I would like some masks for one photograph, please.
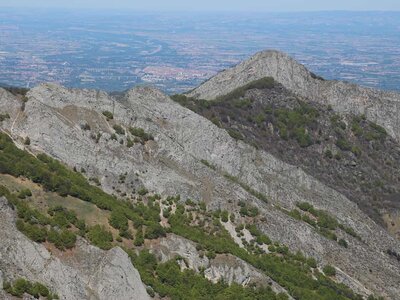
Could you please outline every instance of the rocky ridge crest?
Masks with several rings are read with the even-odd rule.
[[[400,94],[394,92],[382,91],[363,87],[346,82],[334,80],[324,80],[309,71],[302,65],[286,54],[275,50],[268,50],[257,53],[249,59],[233,67],[219,73],[189,93],[188,96],[200,99],[212,100],[220,96],[225,95],[239,87],[258,79],[265,77],[272,77],[278,82],[291,91],[305,99],[327,105],[331,105],[334,110],[341,113],[365,114],[368,119],[384,127],[393,138],[400,142]]]

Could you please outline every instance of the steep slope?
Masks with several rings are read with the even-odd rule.
[[[399,181],[400,167],[398,163],[400,157],[399,144],[387,135],[386,130],[378,125],[367,120],[364,115],[338,114],[329,106],[303,100],[271,78],[266,78],[253,82],[213,101],[198,100],[180,95],[172,96],[177,102],[204,116],[226,130],[231,136],[269,152],[284,161],[301,168],[327,185],[342,193],[354,202],[373,219],[395,233],[393,224],[387,221],[387,215],[395,215],[399,210],[399,197],[400,185]]]
[[[400,282],[399,274],[400,263],[386,251],[400,252],[399,242],[394,239],[343,195],[325,185],[296,167],[285,163],[264,151],[235,140],[223,129],[219,128],[206,119],[182,107],[160,92],[149,88],[135,88],[117,100],[103,92],[66,89],[56,85],[45,84],[33,89],[28,93],[25,105],[6,91],[0,91],[0,110],[11,117],[3,120],[2,127],[20,147],[33,152],[44,152],[64,162],[72,168],[83,170],[88,178],[97,178],[103,189],[129,201],[135,197],[135,193],[144,187],[150,191],[166,195],[180,194],[182,199],[204,200],[210,210],[222,209],[234,214],[237,225],[246,220],[240,213],[242,203],[258,207],[260,215],[256,223],[261,231],[275,241],[288,246],[291,251],[300,251],[316,259],[320,265],[331,264],[337,268],[336,280],[344,283],[364,295],[375,293],[394,299],[398,298]],[[315,208],[326,211],[336,218],[343,228],[352,228],[356,234],[351,235],[341,228],[335,228],[336,235],[347,241],[347,248],[328,238],[307,223],[289,216],[288,211],[294,209],[299,202],[312,203]],[[133,139],[130,127],[143,129],[154,137],[131,144],[129,140]]]
[[[335,111],[343,113],[351,113],[359,115],[364,114],[371,121],[383,126],[391,136],[400,142],[400,94],[392,92],[381,91],[362,87],[349,83],[338,81],[328,81],[318,77],[310,72],[303,66],[287,55],[281,52],[270,50],[258,53],[249,59],[232,68],[223,71],[200,86],[189,93],[188,96],[200,99],[212,100],[220,96],[225,95],[237,88],[242,86],[252,81],[265,77],[272,77],[286,88],[297,95],[318,103],[332,106]]]
[[[17,230],[15,223],[15,212],[10,208],[5,197],[0,197],[0,217],[1,221],[0,232],[0,268],[2,275],[0,279],[1,288],[5,280],[9,281],[14,278],[23,277],[31,280],[45,283],[53,289],[61,299],[133,299],[149,299],[145,288],[140,279],[139,273],[132,265],[126,253],[119,248],[115,248],[109,251],[104,251],[89,245],[83,240],[79,241],[73,258],[63,257],[55,257],[42,245],[37,244],[30,240]],[[0,297],[7,297],[0,288]]]

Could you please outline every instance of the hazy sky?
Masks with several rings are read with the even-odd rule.
[[[381,10],[400,11],[400,0],[337,0],[333,1],[315,0],[217,0],[126,0],[0,0],[0,7],[29,7],[88,8],[126,9],[139,10],[174,11],[271,11],[300,11],[323,10]]]

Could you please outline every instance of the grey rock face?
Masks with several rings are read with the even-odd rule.
[[[179,256],[184,259],[184,266],[197,272],[203,269],[206,278],[215,283],[222,280],[227,284],[236,283],[245,286],[254,284],[258,286],[270,286],[277,293],[287,293],[287,291],[267,276],[246,262],[232,255],[217,255],[216,258],[210,260],[203,254],[201,255],[193,242],[179,236],[169,233],[166,237],[146,242],[146,247],[159,258],[162,263],[173,259]]]
[[[12,136],[23,147],[21,138],[29,136],[31,141],[30,151],[47,153],[72,167],[85,168],[89,177],[99,177],[105,191],[114,192],[118,189],[129,192],[134,187],[143,185],[151,191],[166,195],[180,194],[182,199],[205,200],[211,209],[224,209],[237,213],[239,201],[245,201],[258,207],[264,220],[258,224],[259,228],[274,240],[287,245],[293,251],[299,250],[308,255],[316,258],[320,264],[332,264],[343,270],[349,278],[360,283],[367,291],[385,295],[395,300],[400,293],[400,264],[385,254],[388,248],[400,252],[399,242],[377,225],[344,196],[321,183],[298,168],[282,162],[266,152],[234,140],[224,130],[219,128],[206,119],[182,107],[160,92],[150,88],[137,88],[130,90],[122,100],[117,101],[104,93],[87,90],[72,90],[55,85],[45,84],[30,90],[24,112],[8,104],[15,100],[8,95],[0,96],[0,108],[10,114],[11,119],[2,124],[2,128]],[[308,202],[331,213],[342,223],[353,228],[361,238],[363,242],[346,235],[349,245],[348,250],[323,237],[305,223],[294,220],[276,208],[276,204],[291,209],[296,202]],[[130,126],[141,127],[154,136],[154,140],[131,148],[110,139],[113,130],[102,114],[104,110],[113,111],[114,121],[126,128]],[[257,199],[237,184],[227,179],[224,173],[237,177],[239,181],[268,196],[268,204]],[[125,184],[117,185],[119,175],[127,173]],[[80,128],[82,122],[90,123],[91,131],[85,131]],[[91,133],[103,133],[98,143],[91,137]],[[215,166],[216,171],[204,165],[200,160],[206,160]]]
[[[188,265],[187,267],[198,272],[199,272],[201,268],[206,268],[209,264],[209,259],[205,256],[201,257],[196,249],[196,245],[193,242],[181,237],[174,234],[168,234],[166,237],[146,242],[146,248],[150,249],[150,251],[156,255],[161,262],[166,262],[178,256],[183,258]]]
[[[271,50],[258,53],[248,60],[243,62],[232,68],[221,72],[188,94],[188,96],[209,100],[228,93],[237,88],[255,80],[265,77],[271,77],[296,94],[309,100],[332,106],[335,111],[346,113],[365,114],[368,119],[384,127],[393,138],[400,142],[400,94],[361,87],[357,85],[339,81],[329,81],[321,80],[311,73],[303,66],[287,55],[281,52]]]
[[[83,240],[79,240],[73,256],[57,257],[53,255],[42,245],[34,243],[16,229],[14,211],[9,207],[5,198],[0,198],[0,218],[1,222],[0,231],[0,269],[3,273],[3,281],[6,277],[10,281],[22,277],[32,281],[38,281],[44,283],[60,296],[60,299],[74,299],[78,300],[85,299],[127,299],[150,299],[141,281],[139,273],[132,265],[128,256],[123,250],[116,248],[109,251],[104,251],[89,245]]]

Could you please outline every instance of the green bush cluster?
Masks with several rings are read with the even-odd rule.
[[[125,131],[122,126],[121,126],[117,124],[113,125],[113,128],[115,132],[119,135],[125,135]]]
[[[170,225],[169,231],[193,241],[211,257],[223,253],[229,253],[246,261],[269,276],[287,289],[292,296],[297,299],[314,299],[318,300],[335,299],[359,299],[346,287],[336,283],[316,271],[312,273],[307,259],[299,254],[291,254],[285,246],[274,245],[279,255],[260,252],[254,246],[247,251],[236,244],[227,231],[223,229],[218,220],[207,221],[207,227],[192,224],[192,214],[186,211],[183,205],[177,204],[176,212],[167,218]],[[40,155],[36,158],[24,151],[19,150],[6,135],[0,133],[0,172],[16,176],[24,176],[42,185],[45,189],[53,191],[65,196],[70,195],[92,203],[103,209],[111,211],[115,216],[115,226],[124,227],[125,217],[132,222],[136,230],[134,245],[142,245],[145,237],[150,238],[155,238],[165,235],[166,231],[160,224],[160,206],[154,202],[159,196],[147,196],[147,205],[142,200],[134,206],[130,203],[121,201],[92,185],[79,173],[68,169],[60,163],[44,155]],[[173,299],[182,299],[182,291],[197,291],[195,295],[203,295],[209,299],[208,282],[204,281],[207,287],[202,284],[204,277],[196,274],[183,273],[170,264],[157,270],[158,264],[154,265],[154,259],[147,257],[144,261],[145,267],[138,267],[142,277],[155,291],[167,295]],[[61,235],[63,231],[77,226],[72,224],[76,218],[59,208],[49,211],[49,217],[31,208],[25,202],[12,195],[11,203],[17,207],[19,222],[23,227],[30,226],[25,231],[32,230],[31,236],[43,240],[40,230],[46,228],[52,228]],[[85,230],[86,236],[92,243],[104,249],[109,249],[113,244],[113,235],[103,227],[98,225]],[[179,201],[179,197],[175,198],[170,197],[165,202],[170,204]],[[267,239],[251,228],[255,235],[260,236],[260,242]],[[132,259],[136,266],[140,266],[142,262]],[[201,276],[195,280],[185,280],[193,276]],[[259,299],[252,293],[250,299]],[[222,287],[211,284],[209,288]],[[245,293],[255,291],[249,288]],[[173,274],[172,278],[165,274]],[[0,187],[0,193],[5,191]]]
[[[236,99],[233,101],[233,105],[237,108],[247,108],[251,107],[252,103],[253,102],[249,99]]]
[[[28,198],[26,197],[31,197],[32,195],[32,193],[30,189],[24,188],[26,189],[22,189],[18,194],[18,198],[23,199]]]
[[[270,287],[263,288],[243,287],[237,284],[229,285],[221,282],[214,284],[202,276],[191,270],[186,270],[181,272],[180,268],[176,261],[172,260],[165,263],[158,263],[156,257],[145,250],[136,255],[131,252],[131,257],[134,264],[140,272],[142,280],[162,297],[167,297],[171,299],[185,299],[189,300],[194,299],[258,299],[281,300],[288,299],[287,295],[283,294],[275,294]]]
[[[383,127],[372,122],[367,122],[366,119],[365,115],[361,115],[363,116],[354,116],[351,125],[352,132],[357,136],[362,137],[368,141],[383,141],[387,137],[387,133],[385,129]]]
[[[38,282],[33,283],[23,278],[19,278],[12,283],[7,282],[3,283],[3,288],[5,291],[13,296],[21,298],[24,294],[28,294],[36,298],[43,297],[48,300],[59,299],[58,295],[50,292],[48,288],[44,285]]]
[[[120,208],[116,209],[114,209],[111,213],[109,220],[110,225],[115,228],[121,230],[119,231],[123,232],[128,230],[128,219],[124,211]]]
[[[126,144],[128,148],[129,148],[133,147],[134,143],[134,141],[128,137],[127,140],[127,144]]]
[[[256,241],[259,245],[266,244],[266,245],[270,245],[272,242],[269,237],[265,235],[259,230],[258,229],[255,224],[254,224],[246,226],[246,227],[252,235],[254,238],[255,236]],[[287,254],[287,250],[285,251]],[[287,249],[287,247],[285,248]]]
[[[152,135],[145,132],[143,128],[134,127],[130,127],[129,130],[130,133],[134,136],[140,139],[141,142],[143,143],[147,141],[152,140],[154,139]]]
[[[307,147],[313,144],[313,140],[309,132],[315,125],[318,117],[319,117],[319,112],[314,108],[310,105],[303,102],[299,102],[299,106],[293,109],[285,108],[278,108],[273,110],[268,107],[265,110],[267,114],[271,114],[273,118],[272,120],[273,124],[279,129],[280,138],[287,139],[291,138],[296,140],[298,144],[302,147]]]
[[[112,120],[113,118],[113,113],[109,111],[103,111],[102,113],[107,119],[108,120]]]
[[[178,209],[175,214],[170,216],[169,220],[171,232],[184,237],[198,243],[200,249],[204,249],[208,253],[212,253],[216,254],[229,253],[238,257],[246,261],[258,269],[264,272],[274,280],[287,289],[292,296],[296,299],[315,299],[319,300],[336,299],[361,299],[348,288],[341,284],[337,284],[316,271],[317,280],[314,280],[309,264],[316,265],[315,260],[308,259],[299,253],[295,254],[291,254],[285,246],[279,245],[274,245],[274,252],[278,253],[282,256],[257,252],[247,251],[239,247],[233,240],[227,231],[221,228],[210,233],[206,232],[202,227],[190,226],[184,211]],[[155,283],[148,283],[157,291]],[[149,274],[149,280],[154,280],[154,276]],[[258,234],[254,230],[252,227],[253,233]],[[136,267],[138,262],[134,260]]]
[[[238,88],[231,92],[225,95],[216,98],[214,101],[220,102],[225,101],[236,100],[241,98],[245,96],[245,94],[248,90],[255,89],[270,89],[274,87],[276,83],[275,84],[275,80],[271,77],[265,77],[251,82],[243,86]]]
[[[71,249],[75,246],[77,237],[74,233],[68,230],[64,229],[60,231],[57,231],[53,229],[48,232],[47,236],[47,240],[51,243],[53,243],[59,250]]]
[[[352,146],[349,141],[344,138],[339,138],[336,142],[336,146],[343,151],[350,151],[352,148]]]
[[[216,167],[212,164],[210,163],[206,160],[202,159],[201,162],[202,163],[206,166],[213,170],[216,170]]]
[[[348,247],[348,243],[343,239],[338,239],[335,233],[335,230],[340,229],[352,236],[360,240],[360,238],[352,228],[345,226],[341,224],[333,217],[326,212],[322,210],[318,210],[314,208],[312,204],[305,202],[296,203],[296,205],[301,211],[308,212],[315,217],[316,220],[311,219],[308,215],[302,215],[299,211],[295,209],[288,213],[294,218],[306,222],[316,228],[318,231],[320,233],[329,239],[336,241],[342,246],[346,248]]]
[[[70,249],[74,247],[76,242],[76,233],[68,230],[73,225],[84,234],[85,228],[85,223],[82,221],[77,219],[76,215],[72,212],[60,207],[51,208],[48,212],[50,217],[47,216],[35,209],[31,209],[26,202],[23,202],[17,198],[14,194],[10,193],[5,187],[1,186],[0,189],[0,194],[8,199],[10,203],[16,207],[18,219],[16,223],[17,229],[34,241],[41,243],[47,241],[54,244],[60,250]]]
[[[242,140],[244,139],[242,135],[239,131],[234,129],[228,128],[227,131],[230,136],[236,140]]]
[[[333,267],[329,265],[327,265],[323,267],[323,271],[326,276],[335,276],[336,274],[336,269]]]
[[[0,116],[0,122],[2,122],[6,120],[6,119],[10,119],[10,115],[8,113],[4,114],[1,113]]]
[[[94,245],[104,250],[108,250],[112,248],[113,237],[111,232],[107,231],[104,226],[96,225],[92,227],[89,230],[87,235],[90,242]]]
[[[229,212],[225,210],[223,211],[222,211],[220,215],[221,221],[225,223],[229,221]]]
[[[38,225],[34,225],[29,223],[26,223],[19,219],[16,223],[17,229],[23,233],[29,238],[34,241],[40,243],[45,242],[47,238],[47,230],[44,228]]]
[[[243,216],[255,217],[260,214],[258,208],[250,205],[248,205],[244,202],[242,201],[238,203],[240,207],[239,213]]]
[[[381,126],[378,125],[374,123],[370,123],[369,126],[370,127],[368,131],[364,134],[365,138],[369,141],[374,140],[383,140],[387,137],[387,133],[385,129]]]

